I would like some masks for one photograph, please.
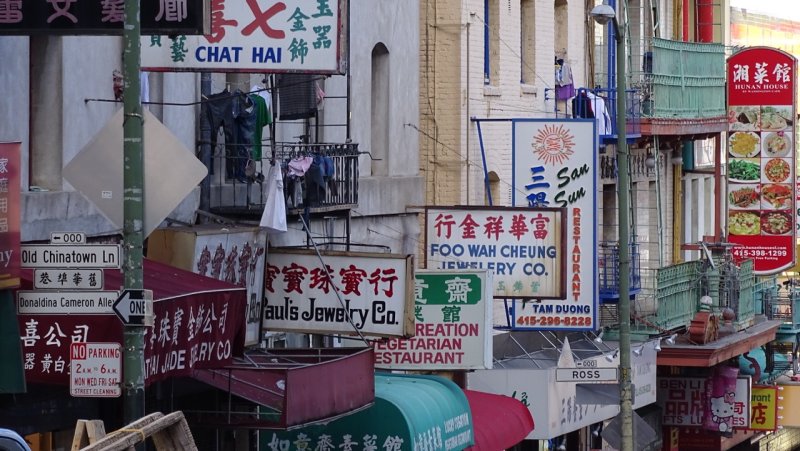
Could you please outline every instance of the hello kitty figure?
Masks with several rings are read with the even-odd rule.
[[[719,425],[719,431],[723,433],[731,433],[733,428],[732,421],[734,413],[734,403],[728,401],[725,396],[719,397],[711,398],[711,403],[712,417],[713,421]]]

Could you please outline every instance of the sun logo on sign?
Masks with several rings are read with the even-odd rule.
[[[554,165],[559,165],[570,159],[570,156],[574,154],[573,147],[575,146],[574,137],[567,128],[559,124],[546,125],[536,133],[531,144],[534,154],[542,161],[547,164]]]

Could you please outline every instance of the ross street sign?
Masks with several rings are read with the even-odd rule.
[[[584,382],[607,381],[618,381],[617,368],[615,367],[609,367],[605,368],[556,368],[556,382]]]
[[[120,246],[116,244],[88,244],[84,245],[21,245],[21,267],[26,268],[110,268],[119,269],[121,264],[120,253]]]
[[[152,290],[143,290],[125,289],[113,305],[114,312],[125,325],[145,325],[147,317],[152,315]]]
[[[118,291],[28,291],[22,290],[18,291],[17,310],[18,314],[46,314],[65,315],[78,314],[113,314],[112,306],[118,295]]]
[[[70,347],[70,394],[74,397],[119,397],[121,393],[121,347],[119,343],[107,343],[73,342]]]
[[[86,234],[82,232],[51,232],[50,237],[50,244],[86,244]]]
[[[34,276],[33,285],[34,289],[57,290],[103,290],[104,274],[103,269],[80,269],[58,268],[38,268],[34,270]]]

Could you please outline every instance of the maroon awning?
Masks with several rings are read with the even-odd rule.
[[[243,358],[236,358],[233,364],[221,369],[198,369],[193,372],[194,378],[219,389],[262,406],[260,418],[223,411],[216,418],[206,417],[199,421],[217,425],[223,424],[240,428],[288,428],[331,419],[360,410],[374,403],[374,357],[372,348],[312,348],[294,349],[284,348],[253,351],[248,351]]]
[[[470,390],[464,390],[469,403],[473,419],[475,445],[466,449],[474,451],[495,451],[510,448],[526,438],[534,428],[534,421],[528,408],[518,400],[507,396],[493,394]]]

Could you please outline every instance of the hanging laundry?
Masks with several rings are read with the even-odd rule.
[[[270,123],[269,113],[265,99],[259,95],[254,93],[249,95],[250,99],[253,103],[255,107],[255,120],[253,145],[251,153],[251,158],[258,161],[262,159],[262,154],[263,128]],[[254,90],[258,88],[255,86]]]
[[[564,59],[557,59],[555,79],[556,77],[556,100],[566,100],[576,95],[571,67]]]
[[[212,149],[216,147],[218,130],[222,127],[225,139],[226,157],[226,178],[248,183],[245,170],[254,142],[256,118],[255,105],[243,91],[237,90],[232,95],[227,89],[219,93],[210,95],[203,105],[211,130]],[[213,163],[210,169],[213,174]]]
[[[297,157],[290,160],[288,164],[288,171],[290,175],[299,176],[303,176],[308,170],[313,162],[313,157]]]

